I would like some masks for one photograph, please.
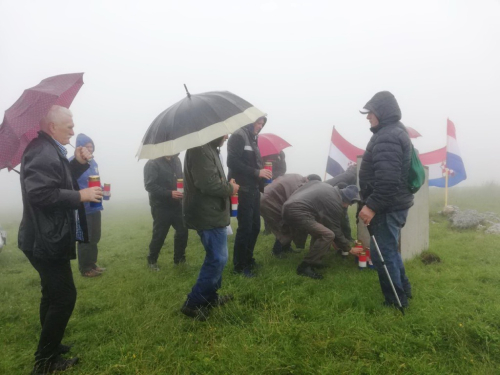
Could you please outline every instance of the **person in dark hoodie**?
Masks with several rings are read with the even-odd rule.
[[[358,218],[370,226],[379,246],[396,291],[401,302],[404,307],[408,307],[408,298],[411,298],[411,286],[406,274],[399,249],[400,230],[405,224],[409,209],[413,204],[413,196],[408,187],[407,183],[411,160],[411,153],[412,145],[407,131],[401,121],[401,111],[394,95],[387,91],[383,91],[374,95],[360,112],[366,114],[371,126],[370,130],[373,134],[368,144],[360,166],[359,181],[363,203]],[[372,260],[377,270],[382,291],[385,298],[384,304],[388,306],[397,306],[397,301],[373,243],[370,246]]]
[[[144,182],[145,188],[148,193],[150,206],[153,219],[153,229],[152,238],[149,247],[149,253],[147,259],[150,270],[155,271],[160,271],[157,262],[159,254],[171,226],[175,229],[174,244],[174,264],[178,265],[185,262],[185,251],[187,246],[188,236],[188,231],[184,224],[182,216],[182,205],[183,193],[177,190],[177,180],[183,178],[182,166],[178,154],[173,156],[166,156],[150,160],[145,164],[144,171]]]
[[[101,235],[101,212],[103,209],[102,204],[98,206],[91,206],[89,202],[84,203],[86,215],[89,239],[89,243],[78,243],[78,260],[79,270],[82,276],[87,277],[93,277],[100,276],[106,269],[97,265],[98,249],[98,245]],[[99,172],[98,165],[93,157],[89,162],[89,167],[77,180],[79,187],[82,190],[88,187],[88,176],[99,176]],[[76,143],[76,147],[85,147],[91,155],[95,152],[95,147],[93,139],[82,133],[77,136]]]
[[[65,330],[74,308],[77,296],[70,261],[76,258],[76,241],[88,241],[86,220],[83,202],[98,202],[102,197],[102,188],[96,187],[79,190],[75,180],[89,168],[88,160],[92,157],[86,148],[78,146],[75,150],[75,157],[70,163],[66,157],[67,151],[64,146],[74,134],[73,129],[74,125],[71,112],[66,108],[54,104],[40,123],[40,131],[37,137],[30,142],[22,156],[20,177],[23,205],[23,215],[18,234],[18,245],[40,276],[42,297],[39,310],[41,331],[38,348],[35,354],[35,365],[32,375],[45,374],[65,370],[78,362],[78,358],[64,359],[60,355],[69,352],[71,348],[61,343]]]
[[[264,179],[272,179],[272,172],[263,168],[262,158],[258,147],[257,136],[267,121],[266,117],[260,117],[255,123],[247,125],[234,132],[229,139],[228,146],[227,164],[229,169],[229,178],[234,179],[240,187],[238,198],[239,202],[237,215],[238,227],[235,239],[233,260],[235,273],[241,274],[246,277],[255,277],[254,271],[256,264],[253,255],[255,246],[260,230],[260,193],[264,188]]]
[[[343,189],[318,181],[310,181],[295,191],[283,206],[282,214],[285,223],[293,229],[305,231],[312,237],[309,252],[297,269],[297,274],[315,279],[320,279],[324,277],[315,270],[323,265],[322,261],[333,242],[343,251],[351,251],[350,242],[345,238],[341,228],[341,222],[345,208],[359,200],[358,188],[352,185]]]
[[[219,155],[219,149],[228,137],[222,136],[202,146],[187,150],[185,157],[184,169],[185,181],[185,194],[183,200],[183,210],[186,226],[190,229],[196,230],[204,247],[206,255],[197,280],[181,309],[181,313],[200,321],[205,321],[208,317],[210,308],[222,306],[233,299],[233,295],[219,295],[218,291],[222,285],[222,273],[228,258],[227,239],[227,227],[230,222],[230,199],[231,195],[238,193],[239,186],[232,180],[228,182],[225,175]]]

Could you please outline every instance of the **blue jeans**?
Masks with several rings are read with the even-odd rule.
[[[374,235],[381,252],[399,298],[403,306],[408,306],[408,299],[411,295],[411,285],[406,275],[399,248],[400,231],[405,224],[408,213],[408,209],[388,213],[378,214],[374,216],[370,224]],[[370,248],[370,254],[374,265],[378,273],[381,289],[387,303],[394,304],[398,304],[373,241],[371,239]]]
[[[198,231],[198,234],[205,249],[206,253],[205,259],[200,271],[197,281],[187,299],[187,305],[192,308],[208,305],[210,303],[216,301],[218,297],[217,292],[221,287],[223,270],[228,260],[227,235],[227,230],[225,227]]]

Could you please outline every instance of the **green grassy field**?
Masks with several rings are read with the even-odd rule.
[[[500,374],[500,305],[498,296],[500,281],[499,238],[474,231],[455,231],[449,228],[447,221],[434,213],[441,208],[443,190],[431,191],[431,206],[430,251],[439,255],[443,262],[426,266],[417,258],[405,264],[414,289],[414,297],[405,317],[395,309],[383,308],[376,272],[359,271],[352,258],[344,260],[332,252],[327,260],[330,267],[324,271],[325,280],[319,281],[297,276],[294,270],[304,254],[297,254],[281,261],[270,256],[272,236],[260,236],[255,257],[264,265],[256,279],[245,279],[231,274],[231,255],[224,277],[222,293],[233,293],[236,300],[221,308],[215,309],[207,322],[196,322],[182,315],[178,310],[195,281],[204,256],[203,249],[195,232],[191,232],[187,252],[188,264],[178,267],[173,266],[172,239],[169,235],[159,260],[161,273],[148,272],[145,258],[151,231],[151,219],[148,206],[128,210],[110,203],[103,214],[103,234],[100,246],[99,264],[109,269],[101,278],[85,279],[78,274],[76,261],[73,266],[78,295],[76,307],[67,329],[64,342],[74,344],[72,352],[82,361],[67,374]],[[16,246],[17,220],[2,223],[9,232],[9,244],[0,254],[0,374],[29,374],[39,333],[38,304],[40,296],[39,277]],[[500,212],[500,186],[489,185],[474,189],[451,190],[450,203],[460,207]],[[234,236],[230,236],[230,256]]]

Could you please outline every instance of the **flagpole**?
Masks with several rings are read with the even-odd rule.
[[[445,208],[448,204],[448,183],[449,169],[447,168],[445,168]]]

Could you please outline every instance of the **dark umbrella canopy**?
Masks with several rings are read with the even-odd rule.
[[[18,165],[21,161],[22,155],[25,149],[31,140],[37,137],[37,134],[40,129],[39,124],[41,120],[48,112],[52,105],[57,105],[69,108],[76,95],[83,84],[83,73],[73,73],[54,76],[43,80],[37,85],[24,91],[20,98],[6,111],[0,130],[0,169],[7,168],[11,169]]]
[[[137,153],[138,159],[152,159],[160,157],[173,155],[190,148],[201,146],[217,138],[233,132],[241,127],[254,122],[265,113],[256,108],[251,104],[238,96],[227,91],[216,91],[191,95],[173,105],[160,114],[153,122],[148,129]]]

